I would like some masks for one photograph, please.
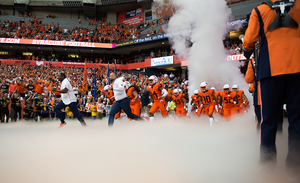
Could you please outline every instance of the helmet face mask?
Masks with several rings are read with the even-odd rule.
[[[108,85],[106,85],[103,90],[104,92],[108,92],[110,88],[110,86]]]
[[[153,75],[148,78],[148,83],[150,86],[154,85],[157,81],[157,77]]]
[[[232,88],[232,91],[236,91],[235,92],[239,90],[236,88]]]
[[[223,87],[223,91],[227,94],[230,93],[230,85],[229,84],[225,84]]]
[[[173,95],[176,96],[180,95],[179,94],[179,90],[178,89],[174,89],[173,91]]]
[[[201,92],[202,90],[203,92],[207,91],[207,86],[209,85],[205,82],[202,82],[200,85]]]
[[[238,91],[239,89],[238,84],[237,86],[236,84],[232,86],[232,90],[234,91]]]
[[[223,90],[227,95],[230,91],[229,88],[224,88]]]
[[[206,91],[207,88],[204,86],[205,87],[200,87],[201,91]]]
[[[155,82],[151,79],[148,79],[148,83],[151,87],[154,83]]]
[[[194,95],[198,95],[199,91],[197,90],[195,90],[194,93]]]

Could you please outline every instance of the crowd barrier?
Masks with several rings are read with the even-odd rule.
[[[87,68],[106,68],[107,70],[108,64],[106,63],[93,63],[73,62],[68,62],[48,61],[41,61],[21,60],[16,60],[0,59],[0,62],[3,63],[11,65],[16,64],[28,65],[35,66],[48,66],[50,65],[54,67],[69,67],[84,68],[85,64]],[[116,69],[128,70],[140,68],[145,68],[155,66],[160,66],[158,65],[153,65],[153,60],[156,59],[160,59],[158,58],[153,58],[151,63],[151,58],[148,59],[144,59],[146,60],[143,62],[134,63],[126,64],[109,64],[110,69],[114,69],[116,66]],[[182,66],[188,66],[188,61],[184,60],[185,59],[181,56],[176,55],[172,56],[173,60],[172,64],[179,64]],[[243,54],[238,54],[240,55],[229,55],[224,59],[227,61],[233,61],[246,60],[246,59]],[[160,57],[163,58],[165,57]],[[165,64],[160,64],[163,65]]]

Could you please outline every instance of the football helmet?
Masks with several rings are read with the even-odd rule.
[[[178,89],[174,89],[173,91],[173,95],[178,96],[179,94],[179,90]]]
[[[223,90],[227,95],[230,91],[230,85],[229,84],[226,84],[223,86]]]
[[[106,92],[112,87],[110,85],[106,85],[103,90]]]
[[[236,84],[235,83],[232,87],[232,88],[233,91],[237,91],[239,88],[240,87]]]
[[[202,82],[200,85],[201,92],[202,91],[206,91],[207,89],[208,84],[206,82]]]
[[[189,83],[189,81],[186,81],[184,83],[187,87]]]
[[[194,94],[198,94],[199,92],[200,91],[196,90],[195,89]]]
[[[150,85],[154,85],[157,81],[157,77],[155,75],[151,75],[148,79],[149,86]]]

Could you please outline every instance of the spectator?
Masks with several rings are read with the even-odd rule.
[[[23,115],[23,119],[28,120],[29,120],[33,119],[34,115],[34,111],[33,113],[34,110],[32,106],[32,103],[31,102],[27,102],[24,108]]]

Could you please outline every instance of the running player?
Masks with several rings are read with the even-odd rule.
[[[202,82],[200,85],[200,88],[201,90],[198,94],[200,98],[200,107],[198,110],[197,114],[198,116],[203,112],[209,116],[210,127],[211,126],[213,125],[214,118],[213,116],[214,108],[214,101],[218,101],[215,96],[215,93],[213,89],[208,89],[208,85],[206,82]]]
[[[139,95],[138,96],[139,91],[138,87],[134,86],[131,86],[130,82],[126,81],[125,80],[125,84],[127,89],[127,96],[130,100],[130,107],[132,111],[132,113],[138,116],[140,116],[141,112],[141,109],[142,107]]]
[[[197,112],[200,105],[200,98],[198,94],[199,92],[200,91],[196,90],[194,91],[194,95],[191,96],[191,101],[190,103],[192,106],[191,112],[195,113],[194,114],[195,116]]]
[[[166,92],[162,92],[163,88],[161,83],[158,83],[158,80],[156,76],[152,75],[153,76],[150,76],[148,80],[149,82],[150,87],[148,89],[151,94],[151,96],[153,103],[149,112],[149,118],[150,122],[153,122],[154,118],[154,114],[159,108],[163,117],[166,117],[167,115],[166,109],[164,104],[163,98],[167,96],[168,93]]]
[[[219,100],[220,98],[219,102],[221,106],[220,108],[223,109],[223,115],[227,121],[228,120],[229,120],[231,116],[237,112],[235,105],[237,104],[238,100],[236,94],[236,92],[232,91],[230,91],[230,86],[229,84],[225,84],[223,87],[223,91],[221,92],[220,93]]]
[[[246,109],[249,103],[247,97],[245,95],[243,90],[239,90],[239,86],[236,84],[232,86],[232,91],[236,92],[237,96],[238,102],[236,106],[237,110],[238,113],[242,113],[246,112]]]
[[[172,100],[175,102],[176,106],[176,114],[179,118],[180,117],[186,116],[186,101],[183,95],[184,94],[180,94],[178,89],[174,89],[172,97]]]

